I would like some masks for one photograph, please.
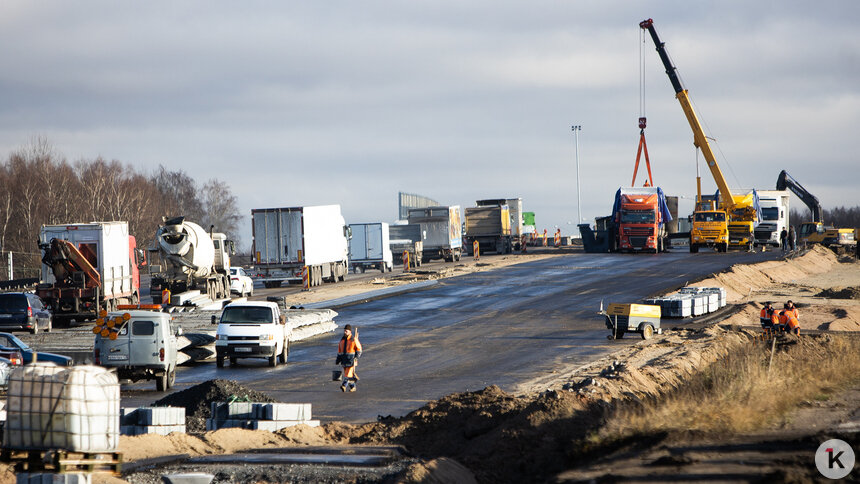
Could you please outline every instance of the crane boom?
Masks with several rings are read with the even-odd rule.
[[[724,207],[729,212],[736,204],[726,180],[718,164],[699,120],[692,106],[687,89],[683,86],[677,74],[677,68],[673,65],[663,42],[660,39],[653,25],[653,19],[647,19],[639,23],[641,28],[648,31],[651,37],[671,83],[694,135],[694,145],[701,150],[711,173],[719,190]]]
[[[823,223],[823,215],[822,208],[817,198],[792,177],[783,169],[779,175],[776,184],[776,190],[784,190],[788,189],[801,199],[811,212],[814,223]]]

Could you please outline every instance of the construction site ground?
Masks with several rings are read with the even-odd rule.
[[[121,437],[120,449],[129,465],[122,479],[128,482],[157,482],[162,473],[172,470],[194,470],[215,473],[217,482],[532,482],[709,480],[727,482],[779,481],[812,482],[822,479],[815,469],[813,454],[820,443],[835,436],[847,441],[857,450],[860,425],[860,380],[855,373],[842,385],[801,400],[793,408],[775,409],[758,417],[759,423],[744,431],[689,430],[644,433],[624,438],[600,438],[607,425],[619,426],[617,412],[625,406],[661,402],[714,364],[721,364],[740,348],[766,348],[759,338],[758,314],[762,302],[792,299],[800,306],[802,337],[779,337],[785,356],[800,350],[825,353],[840,341],[860,334],[860,264],[852,258],[838,258],[828,250],[818,248],[784,260],[737,266],[695,284],[725,287],[736,312],[726,319],[699,327],[664,322],[665,334],[621,348],[616,353],[583,367],[561,369],[523,384],[510,393],[493,386],[477,391],[447,395],[399,418],[385,418],[359,425],[329,422],[318,428],[300,426],[275,432],[228,429],[205,433]],[[188,457],[243,453],[252,451],[358,453],[390,446],[403,450],[379,465],[338,465],[256,464],[237,457],[230,465],[187,462]],[[13,470],[7,466],[0,482],[14,482]],[[121,482],[116,478],[99,476],[96,482]],[[339,296],[316,294],[324,300]],[[343,284],[332,291],[349,290]]]

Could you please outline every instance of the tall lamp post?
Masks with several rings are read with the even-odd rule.
[[[577,191],[577,199],[578,219],[578,223],[582,223],[581,206],[581,193],[580,186],[579,163],[578,134],[581,129],[581,125],[574,125],[570,127],[574,133],[575,137],[575,151],[576,169]]]

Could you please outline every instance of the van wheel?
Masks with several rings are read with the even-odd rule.
[[[643,340],[648,340],[652,338],[653,334],[653,326],[649,324],[645,324],[647,325],[644,325],[641,331],[641,335]]]
[[[286,364],[288,360],[289,350],[289,341],[287,341],[284,346],[280,355],[279,354],[279,359],[281,364]]]
[[[46,327],[45,332],[50,333],[52,330],[52,319],[49,319],[48,322],[47,329]]]
[[[167,371],[160,373],[156,378],[156,387],[157,391],[162,392],[167,389],[168,380],[168,376]]]
[[[38,319],[34,324],[32,329],[30,331],[31,334],[38,334],[38,329],[39,331],[38,324]]]
[[[275,367],[277,364],[277,360],[278,356],[277,355],[273,355],[268,358],[268,366],[271,367]]]
[[[224,366],[224,357],[220,356],[216,356],[216,367],[219,368],[223,368]]]
[[[167,388],[173,388],[175,384],[175,367],[174,367],[169,370],[167,380]]]

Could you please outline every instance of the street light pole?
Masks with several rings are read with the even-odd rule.
[[[579,159],[578,138],[578,134],[581,129],[581,125],[574,125],[570,127],[574,133],[575,137],[575,152],[576,168],[577,190],[577,199],[578,219],[578,223],[582,223],[581,206],[580,174],[579,173]]]

